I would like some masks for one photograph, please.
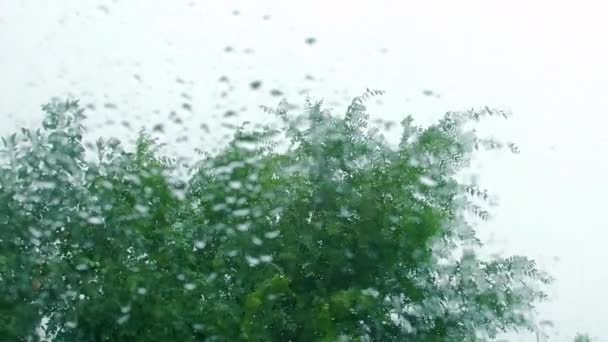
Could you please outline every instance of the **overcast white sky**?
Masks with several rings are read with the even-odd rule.
[[[534,257],[556,277],[553,303],[542,308],[543,317],[555,321],[553,341],[569,341],[578,330],[608,341],[608,295],[604,287],[608,281],[605,196],[608,190],[608,136],[605,132],[608,82],[607,6],[601,1],[373,1],[309,0],[305,1],[71,0],[0,0],[0,134],[5,134],[16,127],[37,125],[41,116],[39,106],[54,96],[75,96],[96,109],[89,111],[90,126],[103,125],[97,133],[128,136],[141,126],[167,122],[168,113],[175,109],[187,125],[167,124],[167,137],[185,136],[194,144],[203,138],[197,122],[216,126],[225,110],[240,110],[240,119],[262,120],[258,105],[275,105],[280,98],[269,96],[270,89],[281,89],[289,101],[302,101],[302,90],[342,111],[351,98],[369,88],[386,90],[382,105],[372,105],[373,116],[398,121],[410,113],[420,122],[428,122],[448,110],[487,105],[503,107],[514,111],[514,119],[490,127],[497,136],[513,139],[520,144],[523,154],[491,156],[482,159],[482,180],[501,200],[493,221],[481,227],[483,237],[492,237],[492,247],[507,253],[523,253]],[[259,91],[249,89],[250,81],[263,81]],[[422,96],[423,89],[432,89],[439,97]],[[130,129],[120,125],[120,121],[139,122]],[[185,101],[193,105],[191,112],[180,108]],[[305,44],[307,37],[316,37],[316,44]],[[113,127],[103,123],[109,119],[118,122]],[[217,81],[227,75],[230,85]],[[105,103],[115,104],[118,108],[104,108]],[[184,92],[193,99],[187,100],[180,96]]]

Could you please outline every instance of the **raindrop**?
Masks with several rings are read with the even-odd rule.
[[[124,315],[118,318],[117,321],[118,324],[121,325],[127,322],[130,316],[131,315],[127,314],[125,315]]]
[[[340,217],[348,218],[354,215],[346,208],[345,207],[341,207],[340,212]]]
[[[76,270],[81,271],[85,271],[89,269],[88,265],[87,265],[83,263],[84,264],[79,264],[76,266]]]
[[[379,296],[379,292],[375,289],[373,288],[370,288],[363,290],[362,293],[370,296],[374,298],[377,298]]]
[[[194,290],[196,287],[197,286],[193,283],[186,283],[185,285],[184,283],[184,288],[189,291]]]
[[[270,92],[271,95],[274,96],[282,96],[283,94],[283,92],[277,89],[272,89]]]
[[[38,230],[32,227],[31,228],[30,226],[29,231],[32,235],[32,236],[36,238],[40,238],[42,235],[42,233]]]
[[[437,184],[437,182],[430,177],[425,175],[424,175],[419,178],[420,183],[427,186],[432,187],[436,186]]]
[[[250,84],[250,88],[253,90],[256,90],[260,88],[262,84],[262,82],[258,80],[254,81],[253,80]]]
[[[229,53],[233,51],[234,50],[231,46],[227,46],[224,48],[224,52]]]
[[[104,108],[109,109],[110,109],[114,110],[118,108],[118,106],[116,104],[108,102],[107,102],[103,104]]]
[[[102,12],[105,14],[109,14],[109,8],[107,6],[103,5],[99,5],[98,7],[97,5],[97,10],[98,10]]]
[[[232,214],[237,217],[241,217],[246,216],[250,213],[250,210],[248,209],[236,209],[238,210],[234,210]]]
[[[317,39],[313,37],[308,37],[307,39],[306,37],[305,43],[309,45],[312,45],[316,43]]]
[[[87,221],[88,223],[96,225],[99,225],[103,223],[103,218],[101,217],[96,216],[92,216],[87,219]]]
[[[150,209],[146,206],[140,205],[141,204],[136,204],[134,207],[135,210],[141,214],[144,214],[148,212],[149,210]]]
[[[246,256],[246,259],[250,266],[255,266],[259,264],[260,263],[260,259],[254,257],[248,256]]]
[[[219,204],[217,204],[212,207],[212,210],[215,211],[220,211],[225,209],[226,207],[226,205],[221,203]]]
[[[260,257],[260,261],[265,262],[271,262],[273,259],[271,255],[263,255]]]
[[[207,278],[206,281],[209,282],[213,282],[217,277],[217,273],[213,272],[215,273],[211,273]]]
[[[275,231],[266,232],[265,235],[265,237],[269,239],[273,239],[279,236],[280,235],[280,231],[279,230],[275,230]]]
[[[49,182],[37,181],[31,184],[32,188],[37,190],[40,189],[51,190],[56,188],[56,184],[53,182]]]
[[[113,188],[113,184],[110,182],[106,180],[103,181],[99,184],[104,188],[108,190],[112,190]]]
[[[206,242],[202,240],[197,240],[196,242],[195,240],[194,246],[198,249],[204,249],[206,245]]]
[[[242,183],[239,181],[233,181],[229,182],[229,187],[234,190],[237,190],[242,188]]]

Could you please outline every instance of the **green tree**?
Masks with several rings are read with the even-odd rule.
[[[550,278],[537,269],[533,261],[521,256],[488,259],[477,256],[482,244],[475,236],[474,219],[488,220],[488,193],[474,184],[461,184],[456,176],[467,167],[476,149],[516,146],[478,137],[468,124],[503,112],[488,110],[447,113],[439,122],[426,128],[414,126],[410,117],[403,121],[400,144],[389,144],[378,129],[369,128],[364,101],[380,92],[370,91],[354,100],[343,117],[334,116],[319,104],[309,102],[303,113],[297,116],[280,109],[262,108],[278,116],[282,125],[250,129],[246,125],[237,129],[232,140],[219,154],[202,156],[185,182],[173,176],[183,166],[158,154],[154,140],[142,133],[133,152],[127,152],[117,140],[99,141],[93,149],[97,157],[88,159],[82,141],[84,115],[77,102],[53,103],[44,107],[47,115],[42,129],[4,138],[0,194],[0,334],[14,340],[37,339],[35,328],[46,318],[46,334],[58,341],[166,341],[170,340],[249,341],[455,341],[491,339],[503,332],[535,329],[534,305],[546,298],[542,290]]]

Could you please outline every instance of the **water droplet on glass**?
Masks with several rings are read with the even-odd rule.
[[[248,209],[237,209],[232,212],[233,215],[237,217],[241,217],[246,216],[250,214],[250,210]]]
[[[283,92],[277,89],[272,89],[270,92],[271,96],[276,96],[274,97],[282,96],[283,94]]]
[[[129,320],[130,316],[131,315],[128,314],[124,315],[118,318],[116,322],[120,325],[124,324],[125,323]]]
[[[91,224],[98,225],[103,224],[103,222],[104,222],[102,217],[94,216],[92,216],[87,219],[87,222]]]
[[[243,232],[247,231],[251,227],[251,223],[250,222],[246,222],[237,225],[237,230]]]
[[[437,182],[430,177],[425,175],[424,175],[419,178],[420,183],[426,186],[433,187],[437,185]]]
[[[89,266],[87,264],[81,263],[76,266],[76,270],[81,271],[85,271],[89,269]]]
[[[109,14],[109,8],[107,6],[103,5],[99,5],[98,7],[97,5],[97,10],[98,10],[105,14]]]
[[[31,228],[30,226],[29,231],[32,235],[32,236],[36,238],[40,238],[42,235],[42,233],[38,230],[32,227]]]
[[[237,115],[237,112],[232,110],[229,110],[225,112],[223,116],[226,118],[232,117]]]
[[[261,256],[260,257],[260,261],[263,262],[271,262],[273,259],[271,255],[263,255]]]
[[[256,90],[260,88],[262,84],[262,83],[263,82],[255,80],[257,81],[253,81],[250,83],[250,87],[252,90]]]
[[[255,266],[259,264],[260,263],[260,259],[250,256],[246,256],[246,259],[249,265],[251,266]]]
[[[277,238],[280,234],[280,232],[279,230],[275,230],[275,231],[266,232],[264,235],[266,238],[271,239]]]

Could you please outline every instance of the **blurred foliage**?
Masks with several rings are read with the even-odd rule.
[[[516,147],[480,137],[467,125],[487,116],[505,113],[488,109],[448,113],[434,125],[424,128],[413,125],[411,117],[403,121],[400,145],[390,145],[378,129],[369,128],[364,100],[381,92],[371,90],[356,98],[340,118],[309,101],[302,114],[293,114],[281,109],[261,108],[278,116],[282,125],[253,129],[243,125],[220,154],[202,155],[186,182],[173,176],[182,165],[157,153],[155,141],[142,132],[134,150],[129,152],[116,139],[99,140],[93,149],[83,146],[83,112],[77,102],[55,102],[43,107],[46,114],[42,129],[15,134],[3,139],[0,179],[0,336],[12,341],[38,340],[40,327],[56,341],[483,341],[508,331],[536,330],[534,306],[546,298],[542,289],[551,280],[528,259],[520,256],[488,259],[477,256],[482,243],[475,236],[474,223],[488,219],[488,193],[476,185],[459,183],[456,176],[467,167],[477,148]]]
[[[590,342],[592,341],[591,337],[590,337],[586,334],[584,334],[578,333],[575,338],[574,341],[575,342]]]

